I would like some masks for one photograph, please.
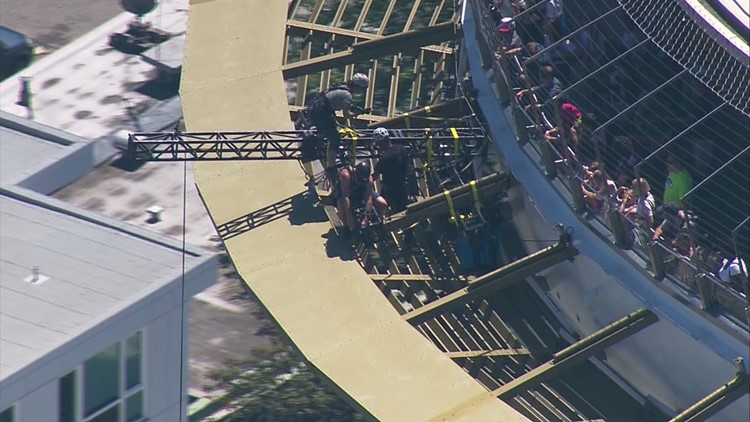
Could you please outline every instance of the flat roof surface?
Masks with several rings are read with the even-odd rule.
[[[36,137],[4,127],[0,126],[0,184],[8,183],[10,179],[28,172],[45,161],[49,160],[51,156],[63,153],[67,147],[64,145]]]
[[[145,291],[170,282],[180,273],[182,256],[180,251],[135,237],[120,231],[0,195],[0,350],[0,381],[116,312]],[[33,284],[25,281],[35,266],[39,267],[41,283]]]
[[[521,421],[526,419],[509,406],[495,397],[401,318],[358,264],[330,255],[335,252],[322,238],[331,229],[321,209],[315,208],[306,200],[294,206],[288,218],[280,218],[224,242],[240,275],[311,365],[363,410],[383,421],[457,420],[466,421]],[[290,130],[291,126],[281,66],[287,11],[287,3],[258,0],[191,1],[181,92],[187,131],[243,130]],[[195,165],[196,184],[216,226],[242,217],[258,209],[305,191],[305,177],[297,162],[202,162]]]

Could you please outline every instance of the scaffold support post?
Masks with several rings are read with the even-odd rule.
[[[737,371],[734,378],[692,406],[688,408],[670,420],[670,422],[701,422],[707,420],[712,416],[739,398],[746,394],[750,393],[750,385],[749,380],[742,357],[739,357],[734,360],[737,365]]]
[[[494,390],[493,394],[501,398],[506,398],[514,396],[532,387],[552,378],[561,372],[566,370],[625,338],[658,321],[656,314],[646,309],[640,309],[590,335],[553,355],[552,359],[527,373]]]

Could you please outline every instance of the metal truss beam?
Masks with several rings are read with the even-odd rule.
[[[216,132],[190,132],[134,133],[128,136],[127,158],[139,161],[206,161],[229,160],[293,160],[307,158],[302,155],[309,151],[308,146],[314,147],[322,143],[314,130],[293,131]],[[401,143],[414,152],[432,150],[434,156],[439,156],[439,149],[449,145],[451,149],[455,146],[477,145],[485,139],[485,134],[481,128],[451,128],[426,130],[421,128],[392,131],[391,138],[394,143]],[[377,158],[380,154],[374,147],[372,136],[374,129],[363,129],[355,132],[349,132],[342,137],[342,149],[356,149],[356,158]]]
[[[577,249],[573,247],[566,235],[562,232],[560,242],[511,263],[471,281],[468,286],[419,308],[405,315],[404,318],[413,325],[417,325],[445,312],[462,306],[467,302],[485,297],[492,293],[503,289],[526,278],[571,258],[578,254]]]
[[[739,357],[734,360],[738,367],[735,377],[727,383],[723,385],[703,399],[674,417],[670,422],[701,422],[707,420],[724,408],[739,398],[749,393],[750,379],[747,374],[742,358]]]
[[[450,206],[446,199],[446,193],[432,196],[416,203],[410,204],[405,211],[394,215],[389,219],[385,221],[383,226],[386,231],[393,231],[407,227],[425,219],[450,212]],[[506,173],[496,173],[476,180],[476,187],[481,198],[490,198],[508,189],[511,182],[511,176]],[[471,184],[466,184],[447,191],[455,208],[459,208],[472,204],[474,200]]]
[[[379,35],[357,31],[331,27],[329,26],[295,20],[287,20],[287,35],[293,35],[327,39],[336,36],[337,41],[342,39],[346,42],[358,42],[381,39],[385,37]],[[451,47],[436,45],[427,45],[420,48],[426,52],[437,54],[453,54],[453,48]]]
[[[530,351],[524,348],[520,348],[518,349],[503,349],[489,350],[469,351],[447,352],[444,354],[448,357],[454,359],[470,358],[493,357],[511,356],[530,355]]]
[[[553,355],[553,359],[491,392],[498,397],[504,399],[514,396],[552,378],[561,372],[566,370],[625,338],[658,321],[656,314],[649,310],[640,309],[632,313],[594,333]]]
[[[466,278],[460,276],[457,278],[439,278],[424,274],[371,274],[370,277],[374,282],[467,282]]]
[[[461,32],[460,27],[454,22],[448,22],[416,31],[405,32],[357,43],[345,51],[330,54],[285,65],[282,69],[283,77],[287,79],[293,78],[316,72],[343,66],[401,52],[407,52],[411,50],[417,50],[425,46],[452,39]]]

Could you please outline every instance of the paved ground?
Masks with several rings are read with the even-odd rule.
[[[40,58],[21,74],[32,77],[33,120],[92,140],[122,129],[131,131],[140,127],[155,130],[172,125],[180,116],[176,89],[153,84],[154,68],[136,55],[122,53],[106,45],[110,34],[124,29],[133,16],[121,13],[118,0],[0,0],[0,24],[13,27],[55,51]],[[179,163],[148,163],[136,169],[121,165],[114,157],[77,182],[55,193],[54,197],[110,217],[181,239],[184,209],[186,213],[186,242],[221,253],[215,230],[193,183],[192,166]],[[251,348],[268,343],[266,338],[257,334],[262,326],[256,305],[252,302],[229,262],[224,260],[217,284],[196,296],[191,305],[190,328],[190,388],[200,389],[206,384],[205,371],[218,366],[227,358],[244,356]],[[154,26],[172,33],[181,33],[186,29],[188,0],[161,1],[161,7],[147,16]],[[0,109],[24,117],[28,117],[27,110],[15,104],[18,90],[18,78],[11,78],[0,84]],[[145,209],[152,205],[164,207],[163,220],[155,224],[148,224]],[[187,187],[187,198],[183,203],[183,186]],[[184,184],[185,168],[188,176]],[[86,33],[68,44],[73,38]]]
[[[49,51],[56,50],[119,14],[123,11],[118,0],[0,0],[0,25],[11,28],[24,34],[35,42]]]
[[[30,87],[32,98],[31,110],[16,105],[19,89],[19,77],[12,77],[0,84],[0,109],[24,117],[31,117],[37,122],[65,130],[87,138],[97,138],[125,126],[139,126],[140,115],[158,102],[175,97],[177,93],[176,87],[162,85],[155,81],[156,69],[136,54],[126,54],[109,46],[109,36],[113,33],[125,30],[132,17],[130,13],[123,13],[115,16],[71,43],[53,52],[18,74],[31,79]],[[184,33],[187,23],[187,0],[173,0],[165,3],[143,19],[158,28],[169,33]],[[90,21],[88,25],[93,26],[96,22]]]

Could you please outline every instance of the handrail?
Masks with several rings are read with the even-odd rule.
[[[641,245],[636,242],[632,247],[641,257],[652,262],[654,258],[670,261],[682,263],[686,272],[694,274],[693,279],[681,280],[669,271],[652,267],[652,273],[663,271],[671,280],[685,289],[694,293],[701,301],[702,306],[707,309],[719,303],[729,305],[724,307],[737,323],[750,324],[750,298],[747,291],[744,292],[745,300],[742,292],[736,292],[728,288],[704,265],[678,253],[662,242],[653,240],[650,235],[641,234],[650,241],[645,245]],[[507,80],[511,107],[520,111],[519,117],[526,119],[527,123],[537,128],[544,127],[551,123],[543,111],[535,108],[536,99],[533,95],[529,98],[535,112],[527,113],[512,92],[519,86],[511,86],[517,80],[511,75],[505,74],[503,79]],[[547,147],[557,159],[552,160],[568,167],[568,182],[572,179],[579,182],[579,188],[584,181],[580,174],[573,174],[572,162],[580,163],[573,153],[571,157],[565,157],[557,148],[548,148],[547,140],[531,138],[530,143],[541,155]],[[634,166],[636,176],[645,162],[662,152],[666,147],[725,106],[727,102],[723,101],[720,105],[710,111]],[[522,62],[516,56],[501,56],[499,66],[493,67],[505,73],[512,64],[512,60],[516,60],[524,73],[529,74],[525,65],[541,55],[550,51],[550,47]],[[477,40],[485,43],[488,50],[496,52],[499,46],[493,34],[485,34]],[[481,1],[475,1],[473,9],[479,14],[478,20],[489,18],[486,7]],[[632,47],[605,65],[606,67],[626,56],[649,40],[645,40]],[[687,72],[682,70],[648,94],[647,98]],[[606,123],[609,123],[628,111],[645,98],[641,98],[636,104],[630,106]],[[741,306],[746,312],[737,312],[736,305],[747,300],[747,306]],[[556,109],[560,106],[558,102],[564,95],[558,95],[552,99]],[[633,226],[633,222],[622,214],[616,211],[619,216]],[[570,193],[575,196],[570,183],[563,183]],[[559,110],[555,122],[561,127]],[[567,142],[563,134],[563,146],[567,149]],[[631,231],[637,233],[640,228],[631,227]],[[570,91],[576,84],[563,91],[563,93]],[[548,177],[556,177],[556,170],[553,175],[548,172]],[[605,222],[604,226],[611,230],[611,225]],[[620,8],[608,11],[606,15]],[[746,219],[742,224],[749,224]],[[526,84],[531,82],[526,78]]]

